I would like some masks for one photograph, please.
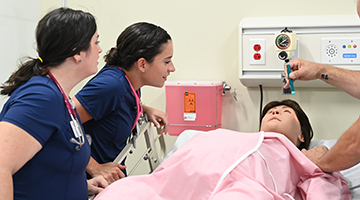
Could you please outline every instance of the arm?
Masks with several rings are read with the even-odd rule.
[[[93,177],[100,175],[101,175],[105,178],[107,182],[111,183],[117,180],[125,177],[124,173],[119,169],[125,169],[126,167],[122,165],[115,163],[111,162],[102,164],[97,163],[91,156],[88,164],[86,168],[86,171]],[[75,104],[76,109],[80,117],[82,123],[84,123],[89,120],[93,118],[90,114],[82,105],[77,99],[76,97],[72,97]]]
[[[143,105],[143,109],[144,111],[147,115],[149,119],[158,129],[162,127],[163,125],[163,129],[159,132],[159,134],[163,133],[167,133],[169,128],[169,125],[166,113],[163,112],[148,106]]]
[[[320,79],[327,83],[339,88],[354,97],[360,99],[360,72],[356,71],[348,70],[318,63],[309,62],[299,58],[298,58],[288,63],[291,67],[292,71],[289,77],[295,80],[311,80]],[[290,83],[287,83],[283,88],[288,88]],[[322,75],[326,76],[327,74],[327,79],[323,78],[322,79]]]
[[[91,156],[88,164],[86,168],[86,171],[93,177],[100,175],[101,175],[105,178],[107,182],[111,183],[117,180],[125,177],[124,173],[120,170],[126,168],[126,166],[111,162],[102,164],[97,163]],[[80,118],[82,123],[84,123],[92,119],[93,118],[90,114],[85,108],[77,99],[74,95],[73,100],[75,104],[76,110]]]
[[[328,153],[327,153],[316,162],[315,162],[323,171],[330,172],[342,170],[349,168],[355,165],[360,162],[360,117],[349,129],[345,131],[334,146],[334,147],[330,149]]]
[[[74,101],[76,110],[81,120],[81,123],[84,123],[92,119],[93,118],[90,114],[85,108],[77,99],[75,96],[71,99]]]
[[[125,177],[124,173],[121,170],[121,169],[125,169],[127,167],[113,162],[103,163],[105,164],[100,164],[93,158],[91,156],[88,164],[86,168],[86,171],[93,177],[95,177],[101,175],[104,177],[107,182],[111,183],[115,181]]]
[[[16,172],[38,152],[42,147],[38,141],[25,131],[17,126],[7,122],[2,121],[4,122],[0,122],[0,161],[1,159],[0,166],[0,199],[13,199],[13,184],[12,175]]]

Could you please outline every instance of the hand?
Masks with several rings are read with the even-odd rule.
[[[108,184],[104,177],[102,176],[97,176],[89,180],[87,180],[88,184],[88,195],[95,195],[101,192],[104,188],[108,186]]]
[[[90,174],[94,177],[99,176],[99,175],[103,176],[108,183],[112,183],[115,181],[125,177],[124,173],[121,170],[121,169],[125,169],[127,167],[113,162],[110,162],[102,164],[97,164],[96,168],[93,169]]]
[[[326,154],[329,150],[326,146],[318,146],[320,147],[315,147],[309,150],[303,149],[301,151],[305,156],[309,158],[312,162],[316,164],[318,160]]]
[[[289,88],[290,85],[288,79],[286,65],[289,63],[292,71],[290,74],[290,77],[293,81],[298,80],[314,80],[318,78],[319,71],[321,70],[322,65],[320,64],[307,61],[300,58],[296,58],[296,59],[286,64],[285,65],[285,73],[287,82],[284,86],[284,88]]]
[[[169,125],[166,113],[163,112],[148,106],[143,106],[144,110],[144,111],[147,115],[149,120],[153,123],[155,127],[159,128],[163,127],[159,134],[165,133],[165,135],[168,131],[169,127]]]

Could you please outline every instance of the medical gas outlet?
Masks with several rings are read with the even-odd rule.
[[[292,31],[285,28],[279,33],[275,34],[275,48],[277,52],[278,58],[281,60],[287,61],[292,57],[293,57],[295,51],[297,47],[297,44],[296,33],[292,32]]]

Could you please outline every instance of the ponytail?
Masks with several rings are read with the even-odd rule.
[[[108,51],[104,57],[105,62],[109,65],[120,66],[124,65],[123,64],[120,57],[116,54],[119,54],[117,53],[117,49],[113,47],[114,48],[112,48]]]
[[[39,59],[28,58],[29,60],[24,63],[21,63],[17,71],[14,72],[9,78],[0,88],[2,88],[1,92],[1,95],[6,95],[10,96],[14,91],[17,88],[34,76],[42,76],[47,74],[44,69],[42,65],[41,60]]]

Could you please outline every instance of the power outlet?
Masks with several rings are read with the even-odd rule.
[[[265,65],[265,48],[266,50],[265,41],[267,40],[263,39],[249,39],[249,64],[252,65]]]

